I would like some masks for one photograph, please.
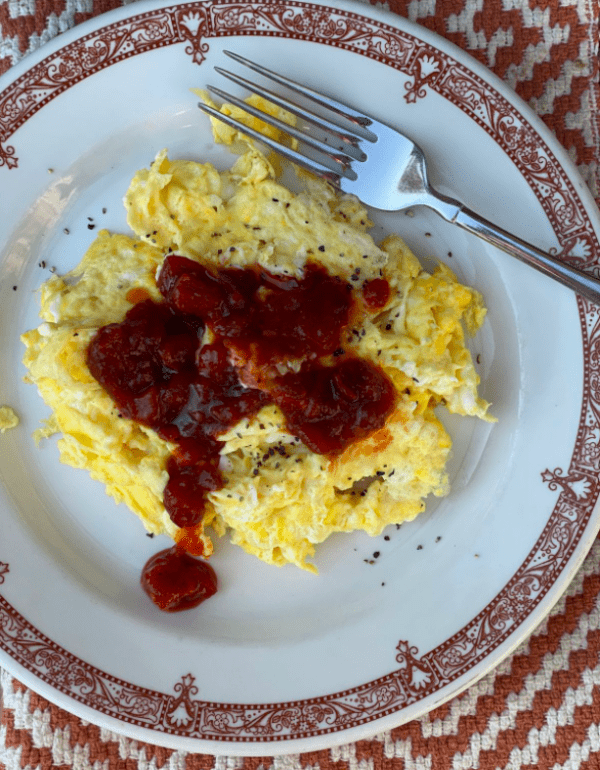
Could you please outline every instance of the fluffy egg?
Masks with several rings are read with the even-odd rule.
[[[261,266],[271,273],[301,277],[307,263],[316,262],[360,291],[366,281],[384,277],[391,288],[386,305],[365,314],[344,331],[344,350],[373,362],[392,380],[397,393],[397,405],[383,427],[333,456],[316,455],[286,429],[286,420],[278,407],[270,403],[251,419],[244,419],[220,436],[224,488],[209,493],[203,522],[197,533],[206,557],[213,551],[212,537],[228,534],[232,542],[271,565],[293,564],[314,572],[314,547],[333,533],[361,530],[376,536],[388,525],[412,519],[425,509],[426,497],[449,494],[446,464],[453,444],[435,410],[488,420],[488,404],[477,395],[479,379],[466,343],[466,333],[476,333],[486,314],[480,293],[460,283],[444,264],[427,273],[399,236],[393,234],[377,245],[371,236],[368,213],[356,198],[337,194],[327,184],[305,177],[305,188],[296,194],[278,182],[273,165],[256,147],[249,145],[228,171],[218,172],[211,164],[171,159],[161,151],[150,168],[137,171],[124,198],[131,235],[100,232],[76,269],[63,276],[54,275],[41,287],[41,325],[23,335],[28,380],[36,386],[53,414],[35,436],[38,440],[58,432],[61,461],[85,470],[105,485],[107,493],[137,514],[149,532],[181,538],[163,505],[167,461],[174,447],[151,429],[123,417],[107,393],[91,375],[86,364],[86,348],[99,327],[119,321],[142,296],[160,301],[156,278],[166,254],[178,253],[211,268]]]

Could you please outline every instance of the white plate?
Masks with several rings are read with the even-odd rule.
[[[265,754],[305,751],[354,740],[400,724],[442,703],[488,671],[534,628],[565,589],[596,534],[600,439],[598,389],[600,332],[596,310],[550,280],[425,212],[374,215],[379,229],[399,231],[419,255],[446,260],[464,280],[482,290],[489,308],[488,322],[474,343],[485,398],[492,401],[497,426],[468,419],[447,420],[455,441],[451,494],[414,522],[374,540],[361,534],[333,538],[318,549],[319,578],[292,568],[270,568],[222,540],[212,561],[220,578],[220,593],[198,610],[173,616],[157,611],[138,588],[141,566],[163,543],[147,538],[134,515],[115,505],[86,474],[60,465],[54,442],[36,448],[30,435],[47,412],[33,387],[23,384],[19,333],[37,324],[37,288],[53,268],[65,272],[77,263],[100,226],[126,230],[121,198],[132,175],[165,146],[175,156],[210,160],[224,168],[232,156],[213,146],[208,124],[189,89],[214,79],[212,66],[225,64],[222,48],[230,48],[333,93],[414,136],[427,151],[433,181],[502,226],[589,269],[597,269],[599,217],[589,194],[556,141],[513,93],[464,53],[419,27],[368,6],[338,1],[335,8],[304,2],[199,3],[137,3],[80,25],[16,66],[0,80],[0,338],[2,342],[0,401],[15,407],[22,425],[0,437],[1,508],[0,571],[0,663],[42,695],[84,718],[149,742],[206,753]]]

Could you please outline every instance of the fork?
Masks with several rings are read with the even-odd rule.
[[[600,306],[600,281],[511,234],[488,221],[458,201],[434,190],[429,183],[425,156],[420,147],[397,130],[329,97],[230,51],[223,51],[227,56],[267,79],[299,95],[303,101],[310,103],[310,109],[232,72],[215,66],[215,71],[236,84],[264,98],[302,120],[302,129],[291,125],[214,86],[206,86],[210,92],[285,133],[301,144],[303,152],[269,137],[202,102],[198,105],[204,112],[235,129],[258,140],[289,160],[327,181],[342,192],[354,195],[367,206],[386,211],[395,211],[421,206],[430,208],[450,223],[455,224],[533,267]],[[314,106],[321,109],[320,113],[313,112]]]

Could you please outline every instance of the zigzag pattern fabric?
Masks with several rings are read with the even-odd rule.
[[[2,671],[0,678],[2,705],[0,720],[0,770],[46,770],[55,766],[67,770],[377,770],[598,770],[600,766],[600,543],[598,539],[568,590],[541,627],[505,661],[468,690],[426,716],[372,739],[308,754],[274,757],[236,758],[182,753],[136,742],[84,722],[53,705]],[[600,199],[600,137],[598,69],[598,26],[600,6],[597,0],[392,0],[388,3],[374,3],[428,27],[469,52],[511,86],[537,112],[568,152],[599,203]],[[124,0],[0,0],[0,74],[55,35],[87,19],[128,2]]]

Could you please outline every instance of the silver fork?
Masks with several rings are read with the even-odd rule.
[[[304,153],[270,138],[202,103],[197,104],[206,113],[228,125],[258,140],[289,160],[326,180],[343,192],[353,194],[365,204],[374,208],[389,211],[401,210],[421,205],[432,209],[450,223],[456,224],[563,284],[596,304],[600,305],[600,281],[494,225],[459,202],[436,191],[428,183],[425,155],[416,144],[398,131],[324,95],[232,52],[224,51],[229,57],[275,83],[298,94],[311,105],[309,109],[238,75],[216,66],[215,71],[237,84],[281,107],[302,120],[303,128],[292,127],[276,118],[213,86],[206,86],[210,92],[281,130],[302,143]],[[326,116],[312,112],[312,105],[316,105]]]

